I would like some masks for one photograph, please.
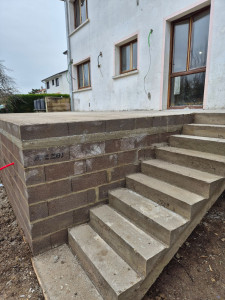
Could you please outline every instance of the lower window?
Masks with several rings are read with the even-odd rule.
[[[170,96],[171,102],[171,106],[181,106],[192,105],[201,106],[203,102],[204,91],[205,73],[206,72],[203,72],[199,73],[181,76],[171,78],[171,91]]]
[[[90,60],[78,65],[77,64],[78,80],[78,89],[86,88],[91,86],[90,68]]]

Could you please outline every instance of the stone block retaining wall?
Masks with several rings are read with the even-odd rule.
[[[180,115],[154,116],[139,118],[118,119],[99,121],[27,125],[19,125],[15,123],[0,120],[0,166],[12,162],[16,164],[0,172],[11,203],[19,223],[34,254],[38,254],[63,243],[67,242],[67,229],[72,226],[87,222],[89,218],[89,208],[108,201],[108,190],[125,186],[125,176],[140,171],[140,161],[154,156],[154,145],[167,142],[169,135],[181,132],[183,124],[193,123],[193,114],[180,114]]]

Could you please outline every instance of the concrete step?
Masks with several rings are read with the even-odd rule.
[[[201,196],[183,189],[154,178],[140,173],[136,173],[138,174],[133,174],[126,177],[127,187],[128,188],[140,194],[145,197],[150,199],[167,208],[175,212],[188,219],[191,219],[195,214],[202,206],[205,202],[205,198]]]
[[[225,125],[221,125],[205,124],[185,124],[183,127],[183,132],[181,132],[185,135],[190,135],[206,137],[220,138],[225,139]]]
[[[85,270],[97,289],[98,289],[104,300],[122,300],[129,299],[135,289],[138,289],[143,279],[96,233],[88,224],[77,226],[69,230],[69,243],[72,249],[72,250],[81,262],[82,266]]]
[[[108,205],[104,205],[90,210],[90,223],[93,229],[121,256],[133,269],[137,271],[141,274],[145,276],[153,269],[155,264],[159,258],[167,248],[165,245],[140,229],[127,219],[121,215]]]
[[[121,188],[109,192],[109,204],[124,215],[131,220],[146,232],[149,233],[166,244],[170,245],[175,242],[176,239],[179,234],[188,223],[186,219],[179,215],[142,196],[136,193],[131,190],[125,188]]]
[[[44,293],[45,299],[52,300],[72,299],[87,300],[104,300],[95,287],[85,272],[80,265],[76,257],[72,253],[69,248],[65,243],[64,245],[48,251],[33,258],[32,257],[32,261],[34,269]]]
[[[170,146],[179,148],[183,148],[193,150],[221,155],[225,156],[225,139],[214,138],[204,137],[199,137],[187,135],[174,135],[169,137],[170,145]]]
[[[164,147],[156,149],[156,158],[162,160],[191,168],[225,177],[225,157],[219,155],[203,152],[192,150],[173,147]]]
[[[201,113],[203,114],[196,113],[195,115],[194,122],[198,124],[208,124],[221,125],[225,125],[225,114],[223,113]]]
[[[207,198],[211,195],[214,191],[218,184],[223,178],[223,177],[193,169],[168,162],[161,160],[155,159],[150,160],[142,162],[142,173],[174,185],[185,189],[197,194],[199,194]]]

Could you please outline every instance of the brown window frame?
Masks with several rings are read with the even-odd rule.
[[[81,17],[81,0],[75,0],[73,5],[74,9],[74,27],[75,29],[82,25],[88,18],[88,0],[83,0],[86,1],[86,17],[85,21],[82,22]],[[79,3],[80,17],[79,24],[77,27],[76,24],[76,1],[80,2]]]
[[[193,17],[207,10],[211,11],[210,10],[210,5],[199,10],[189,14],[183,17],[178,19],[171,23],[170,45],[170,51],[169,72],[169,78],[168,95],[167,108],[170,109],[181,109],[186,107],[193,108],[200,108],[204,107],[202,105],[198,105],[188,106],[187,105],[183,106],[170,106],[171,88],[171,79],[174,77],[182,76],[187,75],[204,72],[206,72],[206,67],[202,67],[193,69],[190,70],[190,59],[191,47],[192,37]],[[174,35],[174,28],[175,24],[188,19],[189,19],[189,24],[188,43],[187,56],[186,67],[186,71],[178,72],[172,72],[173,57]]]
[[[77,68],[77,74],[78,86],[78,90],[89,88],[91,87],[91,79],[90,64],[90,59],[89,59],[85,61],[84,61],[76,66]],[[84,64],[87,64],[88,62],[88,84],[89,82],[88,86],[84,86],[84,68]],[[80,88],[79,73],[79,67],[82,66],[82,72],[83,82],[83,86],[81,87]]]
[[[138,40],[137,38],[127,43],[120,46],[120,74],[122,74],[130,72],[137,70],[137,68],[134,68],[133,70],[133,44],[137,43],[138,45]],[[127,46],[130,45],[130,69],[128,70],[122,71],[122,49]]]

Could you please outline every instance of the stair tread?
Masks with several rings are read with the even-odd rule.
[[[151,159],[153,160],[143,161],[143,164],[150,166],[153,166],[167,170],[175,173],[199,180],[209,183],[222,179],[223,177],[206,172],[200,171],[199,170],[190,168],[167,162],[162,160],[156,159]]]
[[[219,128],[217,127],[221,128],[225,128],[225,125],[219,124],[201,124],[194,123],[190,124],[186,124],[183,126],[198,127],[206,127],[215,128],[213,127]]]
[[[173,185],[169,184],[165,182],[154,178],[143,174],[141,173],[138,173],[127,176],[127,177],[147,186],[156,190],[158,190],[183,202],[189,205],[193,205],[205,199],[205,198],[199,195],[186,190]]]
[[[220,143],[225,144],[225,139],[220,138],[208,137],[197,136],[191,135],[187,135],[181,134],[179,135],[172,135],[171,138],[175,137],[176,138],[184,139],[188,139],[192,140],[191,139],[204,141],[208,141]]]
[[[90,260],[98,270],[102,277],[103,277],[118,295],[135,285],[142,281],[142,278],[113,250],[92,228],[87,224],[77,226],[69,230],[70,235],[74,239],[85,254]],[[123,280],[120,279],[123,278]]]
[[[201,158],[203,158],[216,161],[218,162],[225,163],[225,156],[220,155],[211,153],[198,151],[189,149],[173,147],[169,146],[164,146],[166,147],[158,148],[158,150],[160,150],[167,151],[175,153],[183,154],[186,155],[193,156]]]
[[[148,218],[151,219],[163,227],[164,227],[171,231],[179,227],[184,225],[187,221],[186,219],[176,213],[171,211],[151,200],[146,198],[131,190],[125,188],[122,188],[111,191],[109,193],[118,198],[122,201],[136,210]]]
[[[159,241],[155,239],[140,229],[134,224],[120,214],[108,205],[104,205],[90,210],[100,219],[113,231],[129,244],[133,248],[135,252],[139,253],[144,259],[148,260],[157,255],[165,249],[167,249],[165,245]]]

